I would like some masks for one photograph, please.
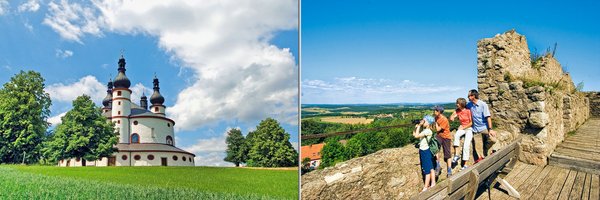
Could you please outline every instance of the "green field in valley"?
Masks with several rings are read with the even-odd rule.
[[[294,170],[282,170],[212,167],[77,167],[67,168],[47,166],[0,165],[0,199],[298,199],[298,172]]]

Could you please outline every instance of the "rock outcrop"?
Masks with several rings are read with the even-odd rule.
[[[366,156],[353,159],[340,163],[333,167],[315,171],[303,175],[301,180],[302,199],[406,199],[417,194],[423,186],[417,149],[409,145],[402,148],[385,149]]]
[[[567,132],[573,131],[589,117],[589,103],[584,93],[577,92],[569,74],[564,72],[559,62],[550,54],[544,55],[534,60],[531,59],[529,49],[525,37],[512,30],[494,37],[483,39],[478,42],[478,89],[480,93],[480,98],[490,106],[495,126],[506,131],[499,138],[499,145],[508,144],[512,140],[522,135],[523,137],[521,148],[520,160],[530,164],[547,165],[547,158],[562,140]]]

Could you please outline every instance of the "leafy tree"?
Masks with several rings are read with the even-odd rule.
[[[227,149],[226,151],[227,155],[224,160],[228,162],[232,162],[237,166],[235,167],[239,167],[240,163],[242,163],[246,162],[247,157],[246,142],[244,137],[239,129],[230,129],[227,136],[226,141],[227,145]]]
[[[86,160],[96,160],[102,157],[108,157],[117,149],[114,147],[117,143],[117,136],[114,129],[114,124],[108,121],[106,117],[102,116],[101,109],[96,107],[88,95],[83,95],[76,98],[73,102],[73,109],[67,112],[62,118],[62,124],[58,125],[55,132],[45,144],[44,153],[48,159],[53,161],[72,158],[83,158]]]
[[[247,166],[264,167],[282,167],[297,166],[298,160],[298,154],[294,149],[289,141],[290,136],[280,125],[275,119],[269,118],[261,121],[254,132],[251,137]]]
[[[345,159],[349,159],[366,155],[374,152],[379,150],[379,146],[381,138],[377,136],[373,133],[358,133],[348,140],[345,150]]]
[[[40,73],[32,71],[21,71],[6,82],[0,92],[0,162],[3,163],[34,163],[38,161],[40,157],[41,144],[44,139],[46,131],[49,125],[46,121],[50,113],[49,109],[51,102],[49,94],[44,91],[44,79]]]
[[[346,160],[345,152],[345,148],[340,142],[339,144],[338,138],[334,137],[327,139],[323,148],[321,151],[321,162],[319,166],[320,169],[327,167],[335,165],[335,163],[340,162]]]

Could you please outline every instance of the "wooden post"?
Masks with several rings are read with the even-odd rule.
[[[471,200],[475,199],[475,196],[477,192],[479,184],[479,172],[476,170],[478,169],[472,169],[470,173],[469,174],[469,180],[468,187],[470,191],[469,192],[465,198],[466,199]]]
[[[497,180],[503,187],[504,189],[505,187],[509,195],[518,199],[520,198],[520,193],[515,189],[505,180],[499,177],[498,176]]]

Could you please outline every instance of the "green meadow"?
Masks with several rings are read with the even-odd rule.
[[[206,167],[77,167],[67,168],[47,166],[0,165],[0,199],[298,199],[298,171],[292,170],[252,169],[242,168]]]

